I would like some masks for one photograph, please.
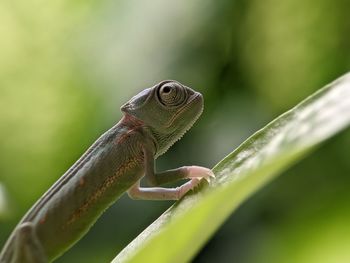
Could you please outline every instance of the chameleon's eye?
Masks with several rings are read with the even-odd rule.
[[[176,106],[180,105],[185,101],[186,97],[186,91],[183,86],[175,82],[167,82],[160,86],[158,90],[158,96],[160,101],[163,105],[170,106]]]

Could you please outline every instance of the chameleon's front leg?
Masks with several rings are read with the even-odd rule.
[[[13,246],[13,256],[10,263],[47,263],[48,261],[46,257],[41,244],[36,235],[35,230],[33,223],[25,222],[18,226],[16,230],[14,243]]]
[[[128,192],[129,196],[134,199],[161,200],[178,200],[185,194],[199,184],[200,180],[204,179],[208,181],[215,176],[210,169],[198,166],[186,166],[162,172],[156,173],[154,167],[154,156],[152,151],[144,147],[143,151],[144,155],[145,176],[152,185],[156,186],[176,181],[183,179],[190,179],[189,181],[178,187],[174,188],[148,187],[150,188],[140,187],[139,181],[130,188]]]

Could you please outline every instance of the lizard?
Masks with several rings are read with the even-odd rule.
[[[98,138],[87,150],[39,199],[27,212],[12,232],[0,254],[0,263],[44,263],[52,261],[61,255],[80,239],[90,228],[106,209],[118,199],[125,191],[133,199],[160,200],[179,200],[189,191],[193,189],[204,179],[208,181],[215,176],[210,169],[198,166],[186,166],[156,173],[155,166],[155,159],[164,153],[189,130],[202,113],[204,102],[202,94],[176,81],[166,80],[140,92],[121,107],[123,115],[120,121]],[[174,188],[165,188],[159,186],[182,179],[189,179],[184,184]],[[142,187],[140,181],[145,176],[151,187]]]

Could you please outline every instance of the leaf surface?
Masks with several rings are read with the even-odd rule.
[[[213,170],[217,178],[211,182],[209,186],[204,181],[197,190],[190,193],[171,207],[147,228],[116,256],[113,262],[188,262],[240,204],[291,165],[302,158],[318,145],[345,128],[350,124],[350,72],[323,88],[255,133],[240,146],[216,165]]]

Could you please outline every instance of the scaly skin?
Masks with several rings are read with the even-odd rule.
[[[188,191],[197,185],[202,178],[207,180],[215,175],[208,169],[196,166],[183,167],[158,173],[154,172],[154,159],[163,153],[190,128],[202,112],[203,106],[203,99],[201,94],[175,81],[164,81],[151,88],[144,90],[122,106],[123,118],[113,127],[101,136],[87,151],[33,206],[21,220],[9,238],[0,255],[0,263],[43,263],[51,261],[69,248],[84,235],[103,212],[125,192],[133,199],[165,200],[178,200]],[[154,187],[146,188],[140,187],[140,180],[145,175],[151,184],[155,186],[185,178],[192,179],[178,188],[168,188]]]

